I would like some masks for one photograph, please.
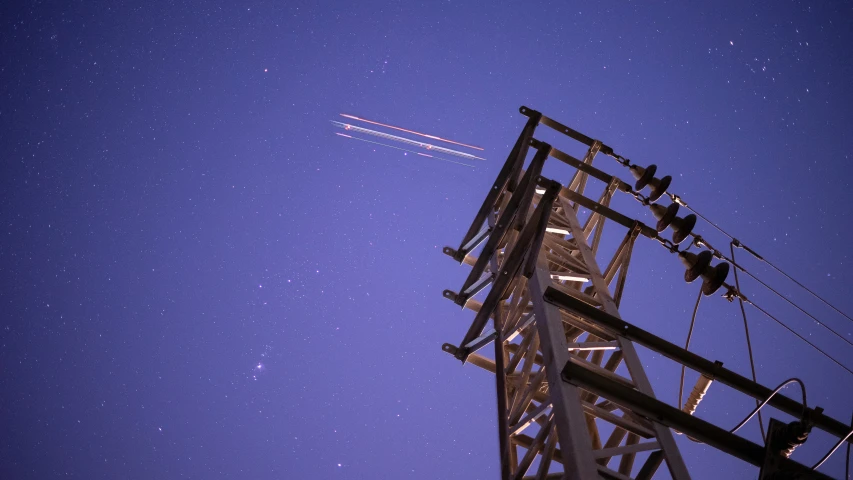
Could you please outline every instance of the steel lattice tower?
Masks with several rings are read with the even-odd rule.
[[[456,250],[446,246],[444,253],[472,268],[458,293],[447,289],[443,296],[476,313],[472,324],[458,346],[444,344],[442,349],[461,360],[495,373],[501,479],[651,479],[663,464],[675,480],[691,478],[675,442],[671,427],[762,468],[762,478],[774,478],[775,472],[796,472],[808,478],[828,478],[788,459],[772,448],[765,448],[657,400],[634,345],[634,341],[762,401],[770,390],[622,320],[618,311],[636,238],[643,235],[671,247],[654,229],[608,208],[616,190],[637,194],[624,182],[591,166],[598,153],[614,156],[611,148],[524,106],[519,111],[529,118],[467,233]],[[588,146],[584,159],[577,159],[533,137],[540,123]],[[566,185],[542,177],[544,163],[552,157],[576,170]],[[605,257],[600,249],[606,219],[621,226],[622,239],[614,254]],[[842,437],[847,426],[822,415],[819,409],[808,413],[818,427]],[[795,416],[801,413],[802,405],[778,394],[769,404]],[[706,265],[695,274],[732,290],[718,275],[723,268]],[[591,178],[604,186],[596,202],[585,196]],[[663,193],[667,186],[650,175],[645,177]],[[472,298],[480,292],[486,293],[482,302]]]

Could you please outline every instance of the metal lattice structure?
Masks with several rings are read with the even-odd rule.
[[[458,358],[495,374],[502,479],[651,479],[663,464],[675,480],[690,478],[670,426],[761,467],[764,463],[766,449],[657,401],[632,340],[639,339],[646,346],[759,399],[768,396],[767,389],[662,340],[622,320],[618,311],[636,238],[642,235],[666,244],[656,230],[608,208],[616,190],[637,194],[626,183],[591,166],[598,153],[613,155],[612,149],[524,106],[521,110],[528,120],[459,248],[445,247],[444,253],[472,268],[458,293],[446,289],[443,296],[476,313],[475,318],[458,347],[447,343],[442,349]],[[540,123],[588,146],[584,159],[577,159],[533,137]],[[576,169],[570,181],[564,185],[541,176],[544,163],[551,157]],[[614,253],[606,254],[600,249],[606,219],[620,225],[622,239]],[[772,404],[791,413],[803,406],[780,395]],[[595,202],[586,196],[592,177],[603,186]],[[799,472],[805,468],[785,458],[780,464]],[[844,425],[836,422],[833,433],[843,432]],[[817,411],[818,424],[830,422]]]

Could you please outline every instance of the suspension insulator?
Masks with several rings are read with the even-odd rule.
[[[697,255],[691,252],[683,251],[679,253],[679,257],[684,265],[687,269],[684,278],[687,283],[691,283],[701,276],[703,278],[702,293],[707,296],[711,295],[719,289],[724,283],[730,268],[728,263],[722,262],[715,266],[711,266],[711,262],[713,255],[710,251],[704,250]]]
[[[690,214],[683,218],[676,216],[680,206],[676,203],[672,203],[667,207],[657,204],[650,205],[653,214],[658,221],[656,225],[656,229],[659,233],[669,227],[673,229],[673,235],[672,239],[673,243],[677,245],[683,242],[691,233],[696,223],[697,219],[696,215]]]
[[[645,168],[637,165],[633,165],[629,167],[632,174],[636,180],[635,189],[640,191],[649,185],[650,190],[649,202],[655,202],[667,191],[672,179],[670,175],[659,179],[653,176],[656,172],[656,165],[652,164]]]

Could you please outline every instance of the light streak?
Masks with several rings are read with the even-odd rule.
[[[460,162],[452,160],[434,156],[410,150],[399,147],[356,137],[335,132],[336,134],[340,136],[373,144],[387,147],[392,148],[419,155],[451,163],[468,167],[475,168],[475,166]]]
[[[468,159],[485,160],[487,159],[458,151],[397,136],[336,121],[331,121],[332,124],[347,131],[357,132],[380,137],[389,140],[395,141],[422,148],[435,152],[457,156]]]
[[[477,150],[483,151],[483,148],[458,142],[427,134],[391,125],[365,119],[351,115],[341,113],[340,115],[347,118],[364,122],[397,130],[412,134],[418,135],[427,138],[470,148]]]

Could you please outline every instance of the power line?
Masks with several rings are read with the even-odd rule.
[[[727,261],[735,267],[735,276],[737,276],[737,270],[739,269],[776,295],[810,318],[816,323],[853,347],[853,343],[843,335],[825,324],[812,314],[807,311],[734,261],[734,251],[732,247],[732,258],[727,257],[708,243],[703,237],[692,233],[695,240],[682,251],[686,251],[694,244],[700,247],[707,247],[718,258]],[[731,238],[730,247],[736,246],[745,249],[757,258],[768,263],[765,259],[744,245],[724,230],[688,206],[676,194],[669,194],[675,203],[684,206],[698,215],[725,235]],[[638,192],[629,189],[628,193],[630,193],[636,200],[645,205],[649,205],[651,203],[649,199]],[[658,240],[673,253],[678,253],[677,246],[668,241],[658,237]]]
[[[752,376],[752,380],[757,383],[757,381],[754,360],[747,319],[742,297],[738,296],[739,304],[744,324],[750,364]],[[759,422],[762,438],[766,440],[766,436],[763,424],[763,419],[761,415],[758,399],[755,399],[756,405],[758,409]],[[735,285],[738,291],[740,291],[739,278],[738,280],[737,267],[734,270]],[[730,249],[732,257],[732,263],[734,263],[734,258],[735,256],[733,243],[730,243]]]
[[[694,308],[685,344],[685,349],[686,351],[689,347],[694,327],[699,304],[702,297],[702,293],[700,289]],[[683,393],[685,370],[685,365],[682,363],[679,388],[678,401],[678,405],[679,411],[682,407]]]
[[[795,335],[813,348],[838,365],[849,373],[853,375],[853,370],[852,370],[841,363],[833,357],[792,329],[768,312],[760,307],[752,301],[744,297],[744,301],[757,309]]]
[[[794,377],[783,382],[762,402],[743,420],[736,426],[730,430],[730,433],[735,433],[753,417],[756,413],[760,413],[760,410],[784,387],[792,383],[797,383],[801,386],[803,408],[801,418],[805,418],[805,414],[808,409],[806,395],[806,389],[804,383],[799,379]]]
[[[745,269],[739,265],[732,259],[728,258],[705,241],[702,237],[696,236],[695,241],[700,242],[702,246],[707,247],[713,254],[713,255],[730,263],[735,267],[735,271],[739,269],[757,281],[763,286],[782,298],[825,328],[849,344],[853,345],[836,331],[825,325],[812,315],[788,299]],[[748,303],[757,309],[795,335],[803,341],[851,374],[853,374],[852,370],[841,363],[833,357],[798,333],[752,301],[747,298],[741,293],[738,287],[735,292],[730,291],[730,293],[737,293],[738,298],[744,302]],[[680,252],[676,246],[658,236],[657,239],[672,253]]]
[[[846,447],[845,473],[845,480],[850,480],[849,468],[850,464],[850,453],[851,447],[849,441]],[[853,417],[851,417],[851,429],[853,429]]]
[[[853,429],[851,429],[849,433],[843,438],[839,440],[833,448],[819,461],[812,467],[812,470],[815,470],[821,466],[840,446],[841,444],[845,443],[850,436],[853,435]],[[848,445],[848,457],[849,455],[849,443]]]
[[[853,322],[853,317],[848,315],[812,290],[785,272],[780,268],[747,246],[742,243],[735,237],[724,230],[719,226],[696,210],[688,205],[678,195],[672,194],[668,194],[673,201],[686,208],[723,234],[731,239],[736,247],[742,248],[759,260],[763,262],[806,291],[821,302],[849,320]]]
[[[724,235],[730,238],[738,248],[742,248],[759,260],[765,263],[827,306],[850,321],[853,321],[853,318],[841,310],[809,288],[797,280],[777,266],[741,242],[731,234],[689,205],[676,194],[667,192],[667,194],[673,202],[686,208]],[[626,168],[631,166],[630,160],[617,154],[613,153],[611,156],[619,163]],[[639,193],[632,191],[628,193]]]
[[[736,267],[735,270],[739,269],[752,278],[761,284],[766,288],[781,298],[801,312],[809,317],[819,325],[829,331],[837,337],[845,341],[848,345],[853,346],[853,343],[838,332],[820,321],[813,315],[771,287],[751,273],[739,265],[737,265],[732,259],[731,263]]]
[[[783,271],[775,265],[767,260],[761,257],[756,255],[758,259],[763,261],[775,270],[796,284],[805,290],[813,296],[832,309],[849,320],[853,322],[853,318],[843,312],[810,289]]]
[[[823,323],[812,314],[807,311],[782,294],[734,261],[734,255],[730,258],[728,258],[709,244],[703,238],[698,237],[698,241],[708,248],[719,258],[723,259],[732,264],[735,268],[735,275],[737,275],[736,271],[739,269],[773,293],[810,318],[815,322],[851,346],[853,346],[853,343],[840,333]],[[734,252],[732,247],[732,254]]]

